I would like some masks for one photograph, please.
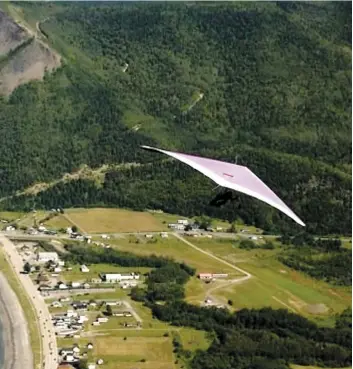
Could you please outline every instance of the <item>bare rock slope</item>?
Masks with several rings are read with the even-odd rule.
[[[0,11],[0,94],[5,95],[11,94],[14,89],[20,85],[33,80],[41,80],[47,70],[49,72],[60,66],[60,56],[52,50],[44,43],[36,37],[32,37],[26,30],[18,25],[10,18]]]
[[[17,24],[3,12],[0,10],[0,58],[7,55],[10,51],[15,49],[18,47],[29,38],[29,34],[21,27]]]

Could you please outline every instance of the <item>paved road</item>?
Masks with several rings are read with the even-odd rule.
[[[29,276],[25,274],[20,274],[23,269],[23,262],[20,256],[16,250],[15,245],[3,235],[0,235],[0,242],[3,246],[4,250],[6,253],[25,290],[26,290],[35,309],[38,317],[40,331],[42,336],[42,352],[43,364],[40,368],[47,369],[57,369],[57,346],[54,328],[48,308],[44,300],[35,287]]]
[[[28,326],[24,313],[18,298],[12,289],[4,275],[0,271],[0,313],[2,318],[4,345],[3,369],[33,369],[33,354],[30,346],[30,342]]]

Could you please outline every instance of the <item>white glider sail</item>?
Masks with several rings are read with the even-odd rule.
[[[243,166],[206,158],[174,152],[164,150],[147,146],[140,146],[144,149],[159,152],[168,155],[192,167],[211,179],[220,186],[240,192],[256,198],[266,203],[279,210],[294,220],[294,221],[302,226],[305,226],[304,222],[265,184],[249,169],[247,167]]]

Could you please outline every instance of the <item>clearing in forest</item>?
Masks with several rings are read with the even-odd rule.
[[[167,229],[166,225],[165,225],[151,214],[147,212],[139,212],[122,209],[104,208],[95,208],[85,209],[71,209],[66,212],[67,217],[83,231],[90,233],[108,233],[131,232],[145,232],[162,231]]]
[[[276,255],[280,249],[268,250],[257,249],[251,250],[239,249],[239,241],[193,239],[192,243],[196,246],[234,264],[251,273],[253,277],[244,284],[233,284],[214,291],[213,294],[226,304],[228,300],[232,300],[234,309],[249,308],[260,308],[266,306],[271,306],[276,309],[290,307],[292,311],[316,320],[320,324],[329,325],[333,323],[335,314],[341,312],[347,307],[351,305],[351,294],[347,288],[331,285],[323,281],[316,280],[302,273],[289,268],[285,266],[277,260]],[[189,286],[195,295],[200,292],[193,283],[189,281]],[[331,294],[332,289],[336,294]]]

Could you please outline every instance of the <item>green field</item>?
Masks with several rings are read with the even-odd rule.
[[[118,297],[128,300],[143,321],[143,329],[137,329],[125,328],[121,326],[121,322],[134,322],[134,318],[126,318],[110,317],[108,322],[95,327],[88,323],[85,331],[84,336],[77,339],[71,338],[62,338],[58,339],[58,347],[67,347],[77,342],[83,350],[89,341],[94,344],[94,349],[88,354],[89,362],[96,361],[99,357],[105,361],[104,367],[112,369],[116,367],[130,369],[136,367],[141,368],[152,369],[156,368],[161,369],[179,369],[181,364],[176,365],[173,353],[172,339],[174,334],[178,335],[185,348],[192,351],[199,349],[207,349],[210,343],[208,338],[206,332],[196,330],[191,328],[175,327],[152,318],[151,310],[140,303],[130,300],[126,295],[111,293],[109,298]],[[98,310],[89,312],[90,322],[99,314]],[[88,295],[84,298],[91,299],[96,295]],[[147,362],[141,362],[144,358]]]
[[[62,228],[65,229],[72,226],[72,224],[64,215],[60,214],[52,218],[44,223],[45,226],[51,229],[58,229]]]
[[[152,213],[133,211],[122,209],[100,208],[92,208],[90,209],[70,209],[66,211],[66,217],[82,231],[89,233],[107,233],[130,232],[136,232],[161,231],[167,229],[167,225],[165,225],[151,214]]]
[[[0,214],[0,219],[2,220],[6,220],[10,222],[15,220],[20,219],[24,216],[25,213],[21,212],[13,212],[1,211]]]
[[[251,308],[259,308],[265,306],[271,306],[275,308],[286,308],[290,310],[316,320],[319,324],[332,324],[334,320],[334,315],[342,311],[351,304],[351,292],[349,288],[333,286],[321,281],[315,280],[301,273],[288,268],[276,260],[278,249],[272,250],[254,250],[248,251],[239,249],[236,242],[197,239],[191,243],[228,261],[251,273],[254,277],[242,284],[235,284],[215,291],[214,295],[224,303],[230,298],[233,302],[233,308],[238,309],[246,307]],[[327,311],[323,311],[326,306]]]
[[[37,225],[47,216],[51,213],[48,211],[39,210],[34,213],[33,212],[27,213],[24,215],[18,223],[19,226],[29,227],[33,227],[37,222]]]
[[[4,274],[8,281],[11,287],[17,296],[22,307],[28,324],[29,334],[30,340],[33,356],[34,364],[34,368],[39,368],[41,365],[41,339],[39,331],[39,327],[37,321],[37,317],[35,313],[31,303],[27,295],[12,268],[6,259],[4,252],[0,249],[0,271]]]
[[[110,243],[119,250],[131,252],[140,255],[150,255],[152,254],[171,257],[180,262],[184,262],[197,269],[197,273],[206,272],[217,273],[215,272],[229,273],[229,277],[241,276],[242,274],[221,262],[201,253],[187,245],[183,242],[170,235],[168,239],[163,239],[159,237],[156,237],[157,242],[147,242],[143,237],[139,238],[133,237],[110,240]]]
[[[92,278],[99,279],[99,273],[108,272],[137,272],[141,274],[145,274],[151,270],[151,268],[139,267],[123,267],[106,264],[96,264],[88,266],[89,272],[85,273],[81,273],[79,265],[72,265],[72,270],[68,271],[64,271],[59,274],[64,278],[65,281],[89,282]]]
[[[120,368],[129,369],[137,366],[142,369],[174,369],[174,362],[171,337],[163,337],[163,331],[139,331],[126,329],[121,331],[116,331],[112,334],[108,333],[104,335],[81,338],[78,340],[59,339],[59,345],[67,346],[74,342],[78,342],[81,347],[84,347],[87,343],[92,342],[94,346],[90,358],[92,361],[101,358],[104,360],[104,368],[111,369]]]

